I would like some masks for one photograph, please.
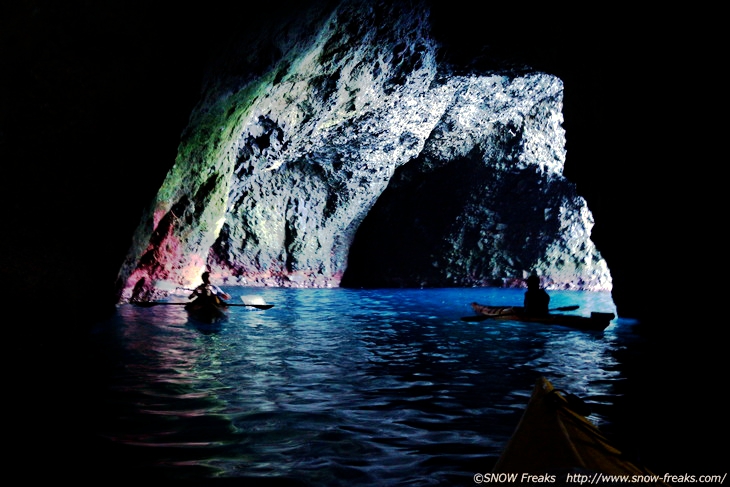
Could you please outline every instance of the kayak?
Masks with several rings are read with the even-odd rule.
[[[132,302],[136,306],[144,307],[163,306],[183,306],[188,312],[189,317],[198,323],[209,324],[219,323],[227,319],[227,311],[229,307],[239,306],[240,307],[249,307],[262,310],[268,310],[275,306],[271,304],[235,303],[226,302],[218,298],[214,301],[200,298],[196,298],[193,302],[161,302],[157,301],[147,302]]]
[[[529,315],[525,312],[523,307],[517,306],[491,306],[479,304],[475,302],[470,304],[477,315],[470,317],[461,318],[465,321],[482,321],[487,319],[506,320],[560,325],[583,330],[590,330],[601,331],[608,327],[611,321],[615,317],[614,313],[592,312],[590,316],[586,316],[556,313],[549,313],[546,315]],[[558,310],[565,309],[574,309],[578,307],[574,307],[557,308]]]
[[[191,318],[204,323],[217,323],[223,321],[228,317],[226,312],[228,308],[227,303],[220,300],[213,301],[196,299],[195,301],[185,304],[185,308]]]
[[[539,476],[543,477],[542,483],[608,485],[627,485],[631,483],[666,486],[661,477],[655,475],[649,470],[627,458],[584,416],[590,413],[588,406],[578,397],[555,389],[547,378],[539,377],[526,408],[514,432],[492,470],[492,474],[518,474],[514,482],[518,485],[535,484]]]

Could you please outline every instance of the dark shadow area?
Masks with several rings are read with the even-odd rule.
[[[627,379],[616,384],[616,399],[613,407],[614,423],[607,432],[618,442],[619,448],[631,457],[650,467],[658,474],[668,473],[674,475],[693,474],[696,482],[699,475],[726,474],[727,450],[720,441],[730,432],[728,415],[724,413],[725,394],[722,379],[727,368],[726,360],[727,346],[716,339],[713,331],[707,337],[696,330],[696,325],[704,321],[676,318],[672,321],[648,322],[636,327],[635,332],[643,339],[632,347],[615,351],[614,355],[621,364],[620,372]]]
[[[341,287],[467,287],[487,285],[501,287],[505,280],[531,268],[544,257],[546,250],[559,234],[560,221],[558,208],[566,207],[571,210],[576,196],[573,184],[561,178],[548,178],[533,167],[511,171],[499,170],[486,166],[477,151],[464,159],[445,162],[433,162],[418,158],[398,168],[388,186],[359,227],[349,253],[348,266],[341,282]]]
[[[349,253],[348,266],[341,282],[341,287],[419,287],[421,282],[441,282],[438,269],[433,268],[434,260],[448,249],[448,242],[443,238],[463,208],[472,198],[475,191],[480,192],[474,172],[479,170],[475,163],[466,159],[426,172],[421,171],[422,160],[418,159],[398,168],[389,184],[359,228]]]

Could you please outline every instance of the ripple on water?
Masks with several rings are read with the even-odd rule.
[[[516,426],[538,376],[545,375],[562,388],[593,399],[598,408],[597,420],[608,423],[614,383],[622,378],[612,352],[622,345],[620,336],[613,333],[596,334],[508,322],[464,322],[458,318],[471,313],[468,303],[474,301],[519,304],[522,292],[473,290],[255,290],[230,287],[227,292],[276,305],[268,311],[233,308],[219,329],[202,331],[191,325],[181,307],[121,308],[113,323],[104,324],[98,336],[106,354],[116,358],[107,379],[106,406],[95,427],[111,444],[124,445],[124,467],[160,478],[264,477],[286,479],[309,485],[383,485],[390,484],[447,485],[471,483],[473,472],[489,470]],[[560,293],[556,302],[585,304],[591,308],[614,306],[606,296]]]

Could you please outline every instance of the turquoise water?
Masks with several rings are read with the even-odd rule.
[[[517,424],[537,378],[545,375],[555,386],[583,397],[592,407],[591,421],[610,432],[613,406],[623,375],[616,355],[636,340],[629,323],[617,318],[604,332],[584,332],[556,326],[501,321],[465,322],[459,317],[471,315],[470,301],[500,305],[521,304],[522,290],[490,289],[374,290],[320,289],[253,289],[226,287],[234,301],[265,302],[275,307],[265,311],[242,307],[231,308],[226,322],[207,327],[190,320],[182,306],[137,307],[122,304],[112,320],[99,324],[92,335],[99,358],[95,411],[88,422],[109,469],[119,468],[128,476],[149,479],[274,479],[302,485],[472,485],[473,474],[490,470]],[[609,293],[551,292],[551,307],[580,305],[574,314],[588,315],[591,311],[616,312]]]

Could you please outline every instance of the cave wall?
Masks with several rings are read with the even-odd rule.
[[[0,268],[3,292],[33,306],[54,307],[57,302],[84,302],[90,309],[85,323],[113,310],[119,296],[119,271],[130,249],[130,239],[176,156],[181,135],[200,96],[201,73],[231,40],[297,10],[305,1],[281,0],[279,9],[224,0],[210,0],[203,5],[182,3],[172,10],[162,5],[131,5],[24,2],[4,5],[0,23],[0,53],[5,67],[0,78],[0,158],[4,163],[4,190],[0,192],[6,230],[0,242]],[[712,36],[712,20],[723,18],[708,10],[665,11],[671,22],[657,22],[653,12],[619,7],[602,12],[600,19],[576,7],[491,5],[488,11],[475,16],[470,2],[431,0],[432,33],[442,46],[436,56],[466,69],[504,53],[564,81],[563,107],[567,154],[564,174],[587,201],[595,220],[590,237],[610,265],[614,299],[620,315],[640,318],[653,328],[664,331],[676,316],[673,306],[665,306],[666,282],[681,285],[675,291],[686,305],[714,303],[719,289],[723,239],[713,234],[722,221],[724,175],[720,174],[718,132],[711,129],[716,112],[714,100],[718,77],[711,69],[715,48],[701,36],[689,36],[687,25],[702,25],[702,33]],[[230,75],[261,74],[277,55],[270,42],[238,58]],[[692,222],[701,214],[706,223]],[[269,57],[255,56],[260,48]]]
[[[549,288],[611,290],[611,276],[607,264],[589,238],[594,221],[586,203],[562,173],[566,155],[562,110],[563,84],[558,77],[524,66],[490,58],[468,69],[439,58],[441,46],[434,36],[426,3],[342,1],[310,4],[239,42],[210,68],[202,97],[184,133],[175,163],[141,222],[118,278],[120,300],[153,299],[176,285],[189,287],[207,266],[218,280],[229,284],[314,287],[353,286],[439,286],[520,285],[531,271],[539,273]]]

